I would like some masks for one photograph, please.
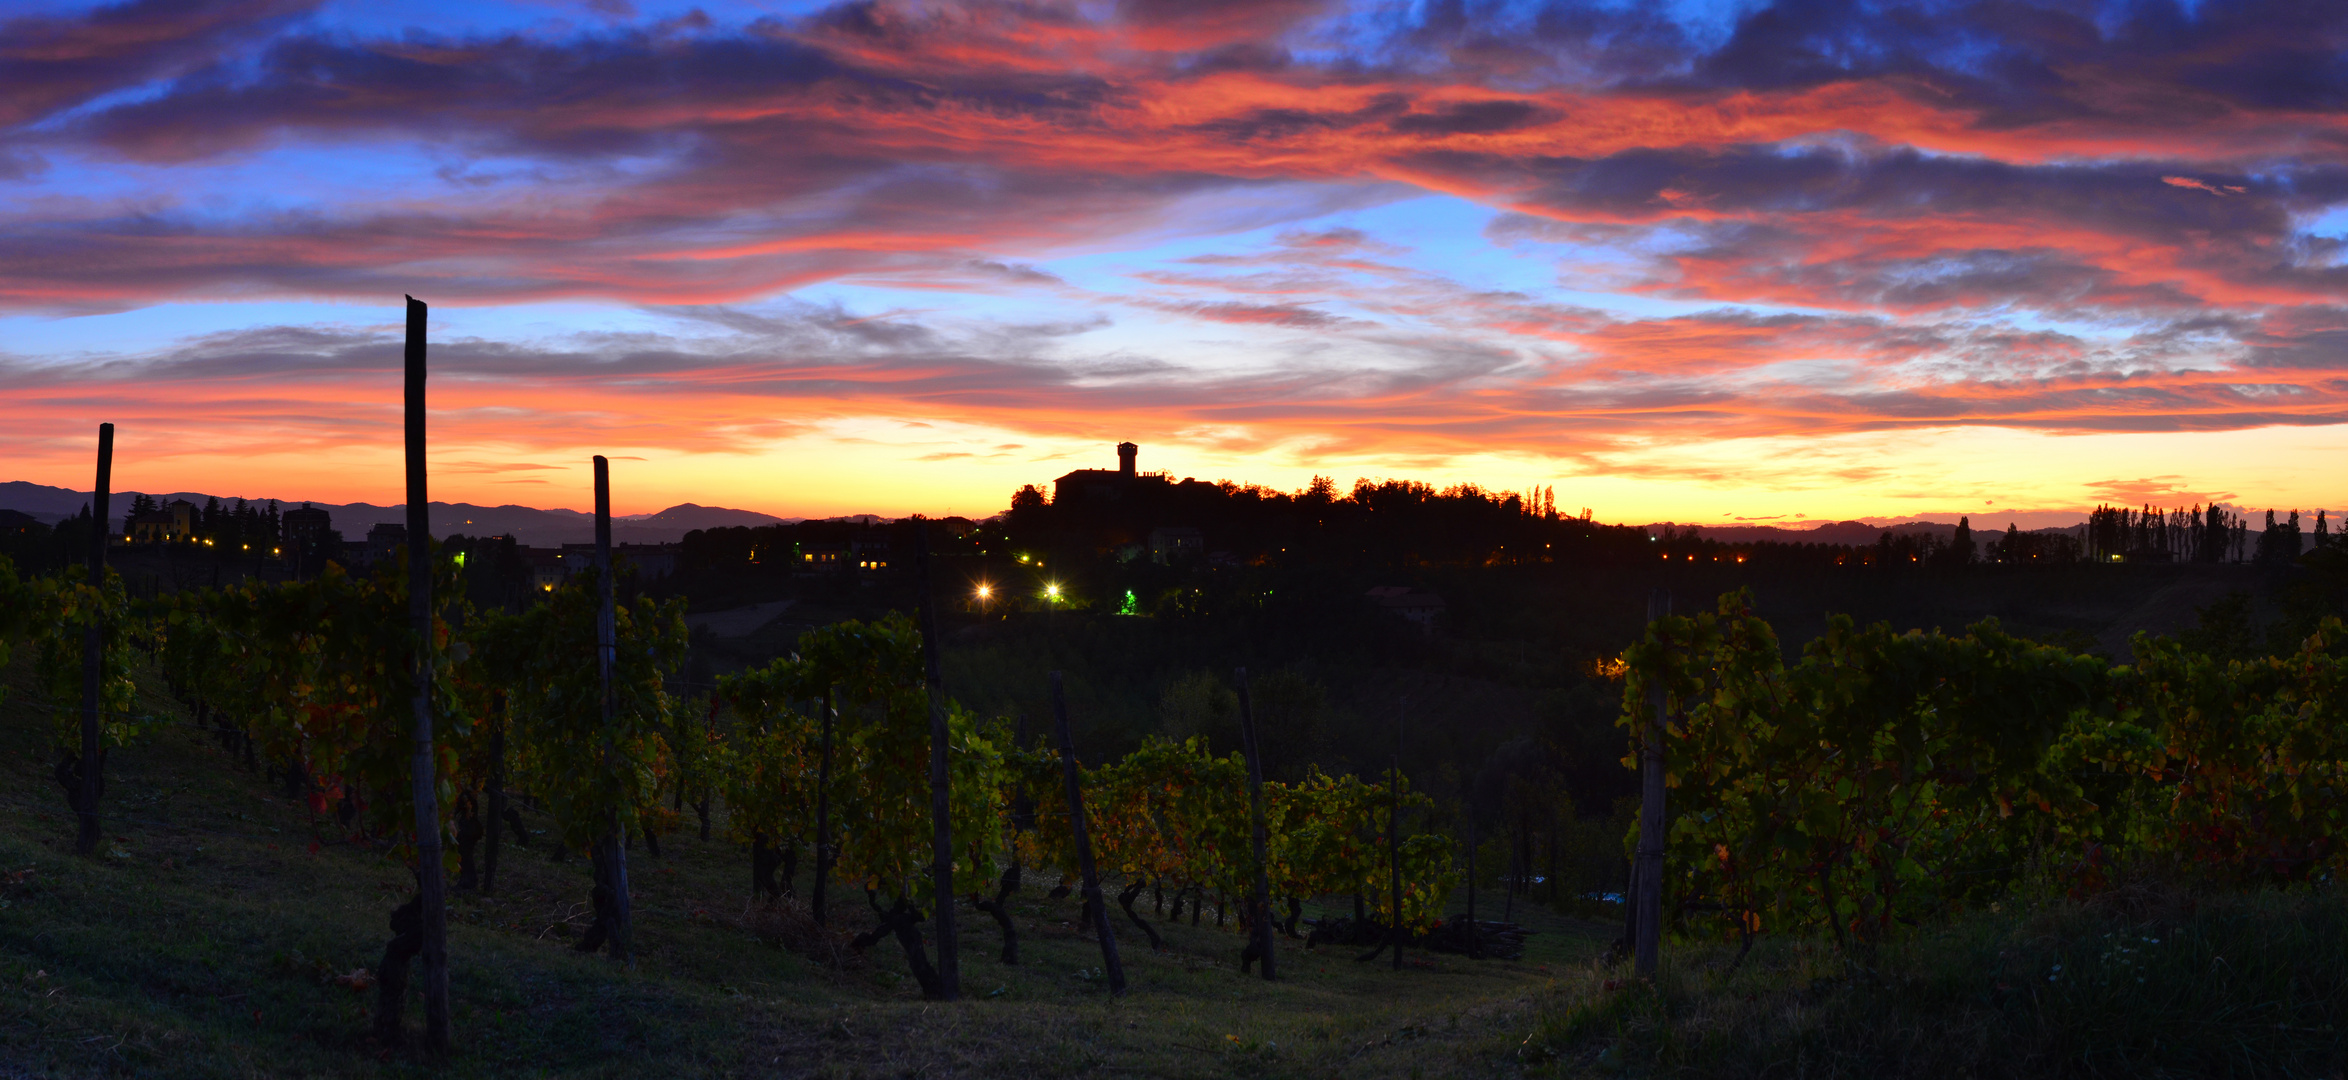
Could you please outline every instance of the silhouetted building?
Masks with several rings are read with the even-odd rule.
[[[891,559],[891,546],[888,533],[878,528],[860,532],[851,538],[849,545],[850,556],[859,575],[868,578],[886,571],[889,567]]]
[[[1445,605],[1439,594],[1429,591],[1400,586],[1372,587],[1367,594],[1372,601],[1417,626],[1428,636],[1432,637]]]
[[[1199,529],[1184,527],[1160,527],[1152,529],[1149,535],[1149,544],[1152,561],[1162,565],[1169,565],[1195,558],[1203,552],[1203,538]]]
[[[321,508],[316,508],[305,502],[301,507],[286,510],[281,514],[280,526],[284,541],[291,546],[302,547],[332,529],[329,512]]]
[[[813,542],[800,545],[794,570],[794,577],[823,577],[853,566],[853,552],[849,544]]]
[[[648,581],[668,576],[675,571],[677,553],[682,545],[666,544],[613,544],[612,557],[615,570],[621,572],[633,571],[639,579]],[[541,570],[539,562],[533,561],[533,580],[544,588],[543,580],[551,571],[555,584],[595,564],[595,544],[591,543],[566,543],[558,550],[552,550],[553,560],[549,570]],[[524,549],[535,560],[536,553],[552,549]]]
[[[168,505],[153,511],[133,515],[125,527],[134,543],[157,542],[192,538],[199,509],[188,500],[175,500]]]
[[[548,592],[561,585],[568,575],[565,559],[566,551],[558,548],[544,548],[522,547],[519,551],[531,575],[531,587],[539,591]]]
[[[405,525],[397,523],[378,523],[369,529],[366,540],[366,561],[371,564],[391,557],[397,549],[406,542]]]
[[[675,572],[680,544],[615,544],[612,551],[615,564],[632,568],[641,580],[649,581],[667,577]]]
[[[1138,445],[1125,441],[1117,445],[1120,466],[1117,470],[1088,469],[1075,470],[1055,480],[1054,502],[1081,501],[1102,502],[1123,500],[1136,493],[1165,491],[1172,484],[1167,473],[1141,473],[1137,471]]]

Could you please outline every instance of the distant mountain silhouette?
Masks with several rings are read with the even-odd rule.
[[[1700,537],[1731,543],[1763,542],[1862,546],[1874,544],[1883,532],[1889,531],[1897,535],[1932,535],[1945,542],[1954,534],[1955,524],[1924,521],[1874,525],[1859,521],[1841,521],[1805,528],[1750,525],[1718,526],[1688,526],[1659,522],[1645,527],[1650,534],[1659,534],[1667,527],[1684,532],[1692,527]],[[2035,531],[2071,531],[2065,529]]]
[[[593,515],[566,509],[545,510],[511,504],[492,507],[435,501],[431,506],[435,534],[512,535],[525,546],[548,546],[593,540]],[[758,512],[695,505],[687,503],[652,514],[614,518],[613,541],[620,543],[674,542],[693,529],[725,526],[774,524],[787,520]],[[16,481],[0,482],[0,509],[14,509],[49,523],[80,513],[93,493]],[[333,526],[348,539],[361,539],[373,524],[405,522],[405,504],[382,506],[367,503],[335,504],[313,501],[310,505],[329,511]],[[202,507],[211,495],[194,492],[144,493],[164,504],[182,498]],[[110,519],[118,522],[138,491],[111,492]],[[276,499],[281,510],[302,505],[302,500]],[[268,498],[245,497],[249,503],[267,503]],[[234,501],[228,496],[218,496],[224,504]]]
[[[635,528],[672,528],[683,531],[740,526],[754,527],[801,520],[780,518],[757,512],[684,503],[653,514],[625,516],[614,521],[625,521]]]

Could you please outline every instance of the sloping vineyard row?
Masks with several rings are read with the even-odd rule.
[[[1624,722],[1637,742],[1645,730],[1650,688],[1662,690],[1671,808],[1664,899],[1671,921],[1699,933],[1820,932],[1858,949],[1933,916],[1996,902],[2024,885],[2090,895],[2130,876],[2240,888],[2334,881],[2348,852],[2348,630],[2330,618],[2291,655],[2227,661],[2191,653],[2172,640],[2139,635],[2133,665],[2117,665],[2006,634],[1992,619],[1959,636],[1857,627],[1840,617],[1790,665],[1746,593],[1726,594],[1713,612],[1654,620],[1644,640],[1629,650]]]
[[[828,626],[806,634],[794,655],[722,680],[709,701],[683,701],[665,689],[687,651],[681,602],[620,604],[608,723],[595,654],[598,593],[590,570],[520,614],[474,611],[459,600],[436,611],[428,654],[438,723],[434,747],[445,856],[461,885],[494,890],[498,830],[518,796],[549,817],[558,843],[586,852],[611,835],[657,837],[679,828],[687,805],[708,821],[715,803],[729,833],[749,847],[753,889],[779,892],[802,851],[816,858],[833,888],[864,897],[907,951],[910,967],[934,991],[918,925],[932,909],[929,719],[918,631],[906,616]],[[61,783],[73,759],[83,627],[103,627],[108,746],[126,745],[144,733],[129,711],[133,649],[142,650],[202,722],[336,822],[406,860],[415,858],[406,560],[389,559],[370,577],[331,567],[312,581],[240,584],[143,600],[50,577],[24,582],[0,562],[9,635],[31,644],[56,723]],[[1158,934],[1133,907],[1142,887],[1238,898],[1253,882],[1247,771],[1242,756],[1217,757],[1196,741],[1159,743],[1080,771],[1091,844],[1127,918],[1158,945]],[[1294,934],[1296,898],[1358,893],[1374,923],[1393,926],[1390,850],[1400,856],[1402,927],[1416,933],[1437,924],[1455,879],[1450,838],[1430,833],[1388,839],[1396,785],[1314,773],[1298,784],[1266,783],[1267,873]],[[949,794],[957,882],[1012,935],[1001,905],[1026,869],[1072,883],[1077,862],[1057,751],[1009,737],[1010,725],[947,703]],[[603,942],[608,913],[627,902],[599,884],[586,949]],[[439,558],[433,595],[459,597],[454,558]],[[1433,805],[1401,784],[1403,810]]]

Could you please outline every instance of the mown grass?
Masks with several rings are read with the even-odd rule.
[[[1655,984],[1546,999],[1523,1056],[1539,1073],[1761,1077],[2338,1077],[2348,1060],[2348,901],[2316,892],[2206,895],[2140,888],[2079,903],[2063,901],[1954,919],[1854,961],[1817,942],[1762,942],[1740,966],[1726,948],[1678,948]]]
[[[49,775],[48,718],[32,709],[21,657],[0,710],[0,1077],[231,1077],[1052,1077],[1857,1076],[2339,1076],[2348,1055],[2348,904],[2315,892],[2228,897],[2145,891],[1977,914],[1925,929],[1856,964],[1821,943],[1763,940],[1739,966],[1728,947],[1673,943],[1662,979],[1648,987],[1598,963],[1611,926],[1515,905],[1512,916],[1540,930],[1520,963],[1414,953],[1403,971],[1285,942],[1279,984],[1238,974],[1236,931],[1166,924],[1167,950],[1153,954],[1119,921],[1132,992],[1110,1000],[1072,900],[1051,901],[1034,875],[1015,903],[1024,964],[998,964],[999,934],[987,917],[963,908],[963,1002],[923,1003],[890,941],[835,970],[770,942],[776,917],[747,904],[748,857],[736,844],[681,835],[633,856],[639,961],[631,971],[574,951],[560,928],[583,910],[589,882],[584,859],[551,862],[544,844],[506,852],[498,896],[456,895],[451,926],[457,1055],[436,1065],[367,1035],[373,995],[341,980],[379,961],[389,913],[411,889],[406,871],[371,848],[326,842],[336,834],[181,722],[111,760],[105,850],[93,859],[69,855],[71,820]],[[871,924],[860,894],[835,889],[835,908],[852,928]],[[177,717],[176,704],[148,693],[141,710]]]

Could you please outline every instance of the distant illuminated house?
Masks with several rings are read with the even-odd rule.
[[[613,558],[616,565],[632,568],[641,579],[649,581],[667,577],[675,572],[677,556],[681,546],[676,544],[614,544]]]
[[[1170,565],[1196,558],[1203,550],[1203,538],[1199,529],[1186,527],[1161,527],[1150,530],[1149,545],[1152,561],[1162,565]]]
[[[886,571],[890,564],[891,547],[886,533],[879,530],[872,530],[859,534],[850,541],[849,549],[855,568],[860,576],[869,577]]]
[[[532,588],[539,591],[552,591],[567,578],[564,549],[523,547],[519,551],[530,573]]]
[[[404,523],[378,523],[370,528],[366,540],[366,562],[371,564],[390,558],[398,548],[405,544],[407,539]]]
[[[1425,635],[1432,637],[1436,630],[1438,620],[1446,607],[1442,598],[1436,592],[1401,586],[1385,586],[1368,589],[1367,597],[1381,607],[1396,614],[1421,629]]]
[[[595,565],[595,547],[594,543],[567,543],[558,548],[521,548],[520,552],[530,570],[532,587],[540,591],[551,591],[571,576]],[[612,548],[613,564],[622,571],[632,569],[642,580],[658,579],[674,574],[679,544],[615,544]]]
[[[198,508],[186,500],[176,500],[154,511],[133,515],[125,528],[134,543],[159,542],[191,538],[194,534]]]
[[[330,513],[322,508],[315,508],[306,502],[300,507],[283,511],[280,518],[280,528],[285,543],[297,547],[303,547],[332,530]]]
[[[848,544],[836,543],[807,543],[799,546],[794,572],[795,577],[818,577],[831,574],[853,565],[853,552]]]

